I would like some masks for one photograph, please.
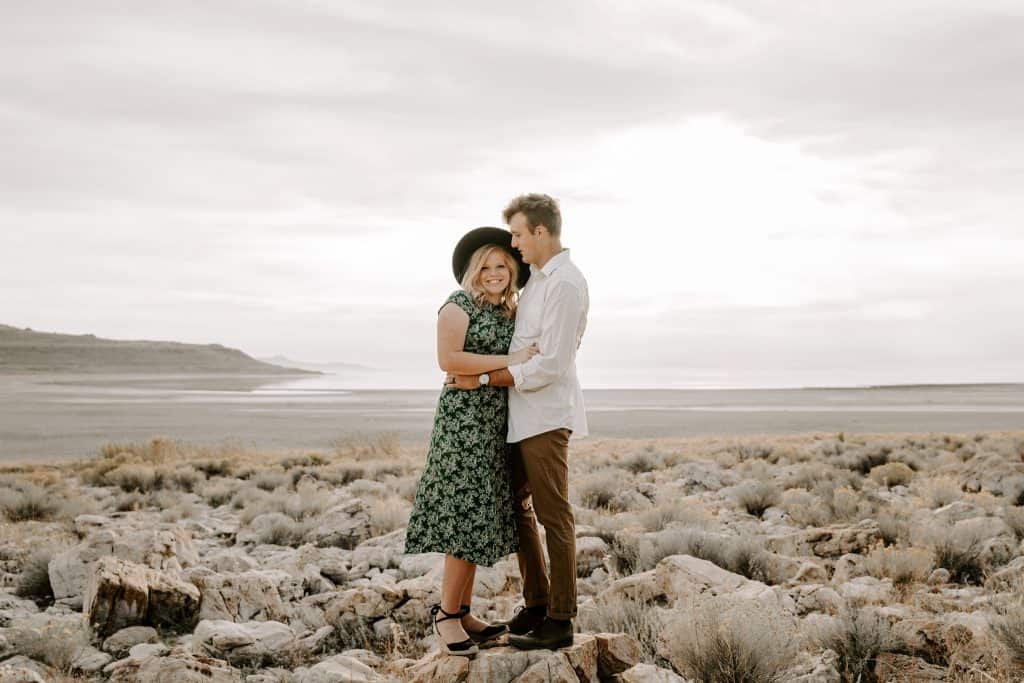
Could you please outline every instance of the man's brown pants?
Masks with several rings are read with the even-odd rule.
[[[519,540],[518,561],[523,583],[523,591],[526,607],[547,605],[549,617],[564,620],[575,618],[577,611],[575,530],[573,511],[568,498],[568,455],[569,429],[557,429],[528,438],[513,445],[511,451],[511,473],[513,490],[515,494]],[[550,560],[550,580],[537,527],[537,520],[545,527],[547,549]]]

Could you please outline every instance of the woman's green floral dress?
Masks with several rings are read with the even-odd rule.
[[[444,388],[438,402],[427,461],[419,483],[406,535],[405,553],[441,552],[479,565],[488,566],[517,550],[518,542],[508,460],[507,429],[507,390],[503,387],[484,386],[472,391]],[[479,354],[507,354],[514,330],[514,321],[504,316],[499,308],[486,303],[480,308],[466,291],[457,290],[444,303],[454,302],[470,316],[463,351]]]

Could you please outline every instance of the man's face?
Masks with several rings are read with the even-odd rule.
[[[538,255],[539,241],[545,229],[541,226],[537,226],[535,234],[529,231],[529,223],[524,213],[520,212],[513,215],[509,222],[509,229],[512,234],[512,241],[511,246],[519,251],[527,264],[534,264]]]

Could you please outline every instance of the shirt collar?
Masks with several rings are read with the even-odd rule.
[[[542,272],[546,277],[549,276],[562,265],[569,261],[569,256],[570,250],[566,247],[562,251],[555,255],[547,262],[543,268],[538,268],[531,264],[531,271],[535,273],[538,272]]]

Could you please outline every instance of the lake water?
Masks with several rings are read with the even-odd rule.
[[[101,445],[113,441],[143,440],[159,436],[204,443],[231,441],[254,447],[326,449],[333,440],[357,433],[395,432],[406,442],[427,442],[439,390],[354,390],[345,388],[337,376],[289,377],[188,375],[147,377],[132,376],[21,375],[0,377],[0,460],[45,460],[92,456]],[[588,418],[594,437],[646,438],[812,432],[961,432],[1024,429],[1024,384],[845,389],[609,390],[585,391]]]

